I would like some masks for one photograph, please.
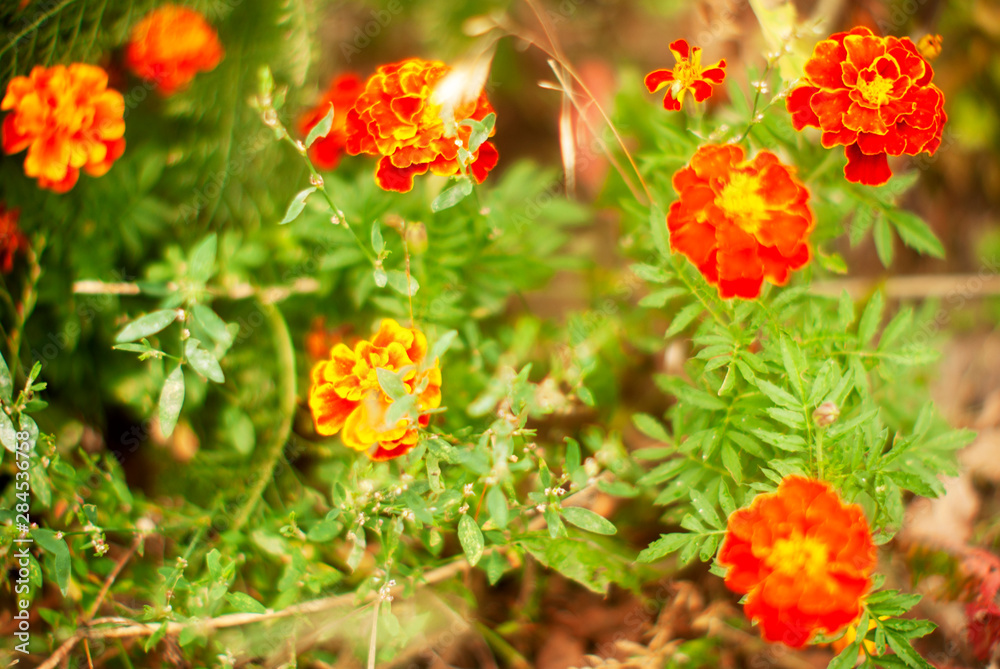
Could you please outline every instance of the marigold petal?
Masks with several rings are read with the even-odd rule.
[[[485,179],[490,171],[498,164],[499,158],[499,154],[495,146],[492,142],[486,142],[479,148],[477,156],[469,168],[471,174],[477,183],[482,183]]]
[[[786,100],[786,108],[791,115],[794,129],[801,130],[808,126],[819,127],[819,120],[810,103],[812,96],[820,90],[812,86],[799,86],[792,91]]]
[[[847,53],[844,46],[833,39],[819,41],[814,48],[811,58],[807,61],[804,70],[811,84],[821,89],[839,89],[844,88],[843,73],[840,65],[846,58]]]
[[[697,102],[702,102],[708,99],[712,94],[713,90],[711,85],[704,81],[698,80],[691,83],[689,90],[691,90],[694,97]]]
[[[717,85],[722,84],[725,77],[726,59],[721,59],[717,63],[702,71],[701,77],[711,83]]]
[[[655,93],[665,85],[672,83],[675,79],[673,71],[668,69],[658,69],[646,75],[644,79],[644,83],[647,89],[651,93]]]
[[[877,36],[848,35],[844,41],[844,47],[846,51],[847,60],[853,64],[859,71],[864,70],[873,65],[880,56],[884,55],[886,51],[884,41]]]
[[[681,38],[676,40],[669,44],[669,49],[678,61],[685,60],[690,57],[690,47],[688,43],[685,39]]]
[[[845,151],[848,161],[844,169],[845,178],[850,182],[876,186],[885,184],[891,177],[892,173],[888,165],[886,153],[867,155],[862,152],[857,143],[845,147]]]

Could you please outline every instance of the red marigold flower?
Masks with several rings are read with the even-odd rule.
[[[2,131],[3,151],[9,155],[28,149],[24,164],[25,175],[38,179],[39,186],[61,193],[69,190],[75,185],[81,168],[94,177],[104,175],[124,150],[124,98],[118,91],[107,88],[108,74],[97,66],[75,63],[68,66],[34,67],[28,77],[18,76],[9,82],[5,96],[0,104],[1,110],[13,110],[4,120]]]
[[[932,67],[909,38],[876,37],[869,28],[857,27],[848,32],[836,34],[818,43],[806,64],[804,83],[793,90],[786,103],[796,130],[811,126],[822,129],[821,142],[826,149],[843,144],[848,160],[844,174],[849,181],[869,185],[882,185],[891,177],[887,155],[916,155],[924,151],[933,156],[941,142],[943,126],[947,119],[942,91],[930,83],[933,76]]]
[[[748,162],[741,146],[731,145],[706,145],[699,148],[688,165],[674,175],[673,184],[680,197],[671,205],[667,218],[671,250],[682,253],[695,264],[709,283],[716,286],[722,298],[739,297],[751,299],[758,297],[764,280],[780,286],[786,282],[790,271],[802,268],[811,259],[808,238],[816,220],[808,205],[809,191],[795,176],[793,167],[782,164],[773,153],[762,151]]]
[[[28,249],[28,240],[18,226],[19,209],[12,209],[8,210],[4,204],[0,202],[0,271],[5,274],[11,273],[14,261],[17,251]]]
[[[860,613],[862,600],[872,586],[871,574],[876,564],[876,553],[869,527],[862,510],[857,504],[845,504],[827,483],[798,476],[789,476],[781,482],[776,492],[758,495],[749,506],[730,514],[726,535],[718,557],[720,565],[729,568],[724,582],[734,592],[747,595],[744,608],[747,616],[760,623],[765,640],[803,647],[818,630],[832,635],[856,620]]]
[[[184,7],[168,4],[151,11],[133,27],[125,54],[126,65],[139,77],[154,81],[162,94],[169,95],[186,87],[197,73],[214,69],[222,59],[224,53],[216,32],[200,13]]]
[[[381,157],[375,175],[376,183],[385,190],[407,192],[412,189],[413,177],[428,172],[445,176],[452,176],[461,173],[457,150],[462,146],[467,147],[471,130],[468,126],[456,125],[467,119],[481,120],[493,111],[484,91],[472,100],[461,102],[453,109],[454,122],[447,127],[441,117],[442,106],[431,98],[435,87],[451,69],[441,62],[413,58],[394,64],[381,66],[367,81],[364,90],[347,116],[348,141],[347,152],[352,155],[365,154]],[[471,156],[467,171],[477,183],[481,183],[498,161],[498,153],[492,142],[484,142]]]
[[[309,394],[309,404],[318,433],[329,436],[340,432],[343,444],[359,451],[366,451],[373,460],[386,460],[403,455],[416,445],[419,437],[416,426],[403,418],[393,425],[386,424],[386,413],[394,401],[382,391],[377,375],[377,369],[385,369],[398,375],[408,394],[415,395],[419,427],[429,424],[429,415],[423,412],[439,407],[441,399],[441,372],[437,359],[427,362],[427,340],[419,330],[401,327],[394,319],[384,319],[373,339],[360,341],[352,349],[343,343],[336,344],[330,352],[330,359],[317,363],[312,371],[312,382]]]
[[[685,92],[690,91],[697,102],[702,102],[712,95],[712,85],[719,85],[724,81],[726,62],[724,58],[704,69],[701,64],[701,47],[690,47],[686,40],[678,39],[670,44],[669,48],[677,62],[673,69],[659,69],[648,74],[644,81],[649,92],[654,93],[666,85],[670,85],[663,102],[664,108],[669,111],[677,111],[681,109]]]
[[[310,159],[318,168],[331,170],[336,167],[345,148],[347,141],[346,121],[348,112],[353,106],[364,88],[364,84],[356,74],[348,73],[335,78],[317,105],[299,118],[299,131],[304,138],[327,114],[333,104],[334,116],[330,131],[325,137],[317,139],[309,150]]]

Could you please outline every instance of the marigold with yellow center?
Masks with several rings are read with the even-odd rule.
[[[125,64],[138,76],[155,82],[159,91],[164,95],[170,95],[187,87],[197,73],[214,69],[222,59],[224,52],[215,30],[200,13],[184,7],[168,4],[151,11],[133,27],[125,53]]]
[[[465,119],[481,120],[494,111],[483,91],[469,100],[462,101],[450,111],[448,128],[442,119],[442,105],[432,100],[435,87],[451,70],[444,63],[413,58],[398,63],[380,66],[366,82],[364,90],[347,116],[347,152],[351,155],[365,154],[380,157],[375,176],[376,183],[386,191],[407,192],[412,189],[414,176],[429,172],[445,176],[457,175],[462,171],[458,154],[459,148],[467,148],[472,128],[460,124]],[[497,163],[498,153],[494,145],[487,140],[471,156],[466,172],[480,184]]]
[[[877,37],[866,27],[857,27],[848,32],[838,33],[818,43],[806,64],[804,82],[792,91],[785,102],[797,131],[809,126],[822,129],[821,142],[826,149],[843,144],[848,160],[844,174],[849,181],[869,185],[882,185],[891,177],[887,156],[914,155],[924,152],[933,155],[941,143],[943,127],[947,119],[944,109],[944,94],[931,82],[933,71],[931,65],[909,38]]]
[[[688,165],[674,175],[673,184],[680,197],[671,205],[667,218],[671,250],[684,254],[718,290],[723,298],[738,297],[751,299],[758,297],[764,280],[780,286],[787,281],[790,271],[802,268],[810,259],[809,235],[816,220],[808,205],[809,191],[795,176],[794,168],[781,163],[773,153],[762,151],[748,162],[742,148],[736,145],[705,145],[698,149]]]
[[[299,131],[304,138],[329,112],[332,103],[334,115],[330,130],[325,136],[317,139],[309,149],[309,156],[316,167],[329,170],[335,169],[345,149],[347,141],[346,118],[364,87],[364,83],[356,74],[348,73],[335,78],[316,106],[302,115],[299,120]]]
[[[18,226],[19,214],[19,209],[7,209],[4,204],[0,202],[0,271],[6,275],[13,270],[13,265],[17,252],[28,249],[28,240]]]
[[[0,109],[12,111],[3,119],[2,142],[4,153],[13,154],[28,149],[23,167],[27,176],[38,179],[38,186],[62,193],[70,190],[77,182],[80,169],[95,177],[104,175],[124,151],[124,98],[118,91],[107,88],[108,74],[100,67],[76,63],[67,66],[59,65],[48,68],[36,65],[27,77],[17,76],[10,81]]]
[[[644,82],[649,92],[653,93],[665,86],[670,85],[663,100],[663,107],[669,111],[677,111],[681,109],[686,91],[690,91],[697,102],[702,102],[710,97],[713,91],[712,86],[721,84],[725,77],[726,60],[722,59],[707,68],[701,66],[701,47],[690,47],[686,40],[678,39],[670,44],[669,48],[677,63],[673,69],[661,69],[653,71],[646,76]]]
[[[313,368],[309,404],[317,431],[322,435],[328,436],[340,433],[344,445],[359,451],[364,451],[374,460],[388,460],[405,454],[417,444],[419,437],[417,426],[427,426],[430,417],[426,412],[439,406],[441,399],[441,373],[438,360],[427,361],[427,340],[419,330],[400,326],[394,319],[384,319],[373,339],[358,341],[353,349],[342,343],[336,344],[330,352],[330,358],[316,364]],[[381,388],[377,374],[379,368],[398,374],[408,394],[415,396],[418,416],[415,423],[402,418],[390,426],[386,421],[386,414],[393,402]]]
[[[747,595],[744,608],[747,616],[760,624],[763,636],[767,641],[782,642],[793,647],[803,647],[818,631],[835,634],[856,620],[860,613],[862,601],[872,586],[871,575],[876,564],[876,552],[869,527],[861,507],[856,504],[845,504],[827,483],[799,476],[789,476],[781,482],[776,492],[758,495],[749,506],[730,514],[726,535],[718,556],[719,564],[729,569],[724,582],[734,592]]]

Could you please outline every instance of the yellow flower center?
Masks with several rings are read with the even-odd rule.
[[[804,536],[798,532],[794,532],[790,537],[776,540],[772,546],[770,552],[765,558],[765,563],[774,570],[790,576],[797,576],[805,574],[812,576],[822,571],[826,566],[829,560],[829,553],[828,548],[820,539]]]
[[[720,194],[716,198],[715,202],[737,226],[749,234],[753,235],[759,230],[767,215],[767,204],[759,189],[759,182],[756,176],[742,172],[734,172]]]
[[[889,94],[895,82],[878,75],[870,82],[866,82],[863,78],[859,78],[857,84],[857,88],[865,99],[865,100],[874,105],[879,106],[886,104],[889,100]]]
[[[676,83],[681,88],[687,88],[701,77],[701,69],[694,63],[689,60],[682,60],[676,64],[672,71],[674,75]]]

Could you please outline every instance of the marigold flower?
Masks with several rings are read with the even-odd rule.
[[[2,133],[3,151],[9,155],[28,149],[24,164],[25,175],[38,179],[39,186],[61,193],[69,190],[75,185],[81,168],[92,176],[103,176],[124,150],[124,98],[118,91],[107,88],[108,74],[100,67],[75,63],[68,66],[58,65],[49,68],[35,66],[28,77],[18,76],[10,81],[0,109],[13,111],[4,118]]]
[[[862,600],[872,586],[871,574],[876,564],[876,553],[869,527],[862,510],[857,504],[845,504],[827,483],[798,476],[789,476],[781,482],[776,492],[758,495],[749,506],[730,514],[726,535],[718,556],[719,563],[728,569],[724,583],[735,592],[748,595],[744,608],[747,616],[760,623],[765,640],[803,647],[818,630],[832,635],[856,620],[860,613]]]
[[[809,192],[795,176],[793,168],[781,163],[773,153],[762,151],[748,162],[741,146],[731,145],[706,145],[699,148],[688,165],[674,175],[673,184],[680,197],[671,205],[667,218],[671,250],[682,253],[696,265],[708,282],[717,287],[721,297],[757,298],[764,279],[781,286],[786,282],[790,271],[802,268],[811,259],[808,238],[816,220],[808,204]]]
[[[159,91],[165,95],[170,95],[186,87],[197,73],[214,69],[222,59],[224,52],[215,30],[200,13],[184,7],[168,4],[151,11],[133,27],[125,54],[126,65],[138,76],[156,82]]]
[[[394,319],[384,319],[373,339],[359,341],[353,349],[342,343],[336,344],[330,352],[330,359],[319,362],[313,367],[309,403],[318,433],[327,436],[340,433],[343,444],[359,451],[366,451],[373,460],[386,460],[403,455],[415,446],[419,437],[416,426],[401,418],[395,425],[387,425],[384,416],[393,402],[380,387],[376,370],[383,369],[398,374],[408,394],[416,396],[419,426],[427,426],[430,416],[424,412],[439,407],[441,399],[441,373],[437,360],[427,361],[427,340],[419,330],[401,327]]]
[[[364,90],[347,116],[347,152],[352,155],[366,154],[380,157],[374,180],[385,190],[407,192],[412,189],[413,177],[428,172],[451,177],[462,172],[458,156],[459,147],[468,147],[471,128],[459,124],[465,119],[481,120],[493,111],[484,91],[475,98],[457,105],[452,111],[454,121],[446,126],[442,118],[442,105],[431,99],[435,87],[451,69],[441,62],[412,58],[393,64],[380,66],[367,81]],[[481,183],[498,161],[498,153],[492,142],[484,142],[472,155],[466,170],[477,183]]]
[[[670,84],[663,101],[664,108],[669,111],[677,111],[681,109],[685,92],[690,91],[697,102],[702,102],[712,95],[712,85],[719,85],[724,81],[726,62],[724,58],[704,69],[701,64],[701,47],[690,47],[686,40],[678,39],[670,44],[669,48],[676,60],[674,69],[659,69],[648,74],[644,81],[649,92],[653,93]]]
[[[924,152],[933,155],[941,143],[943,126],[947,119],[942,91],[930,83],[933,76],[932,67],[909,38],[876,37],[869,28],[857,27],[846,33],[838,33],[818,43],[805,66],[804,84],[795,88],[788,97],[786,103],[796,130],[811,126],[822,129],[821,142],[826,149],[843,144],[848,160],[844,174],[849,181],[869,185],[882,185],[892,176],[886,156],[915,155]]]
[[[924,34],[918,41],[916,46],[918,51],[926,60],[931,61],[935,60],[940,54],[942,50],[942,39],[941,35],[935,34]]]
[[[336,168],[347,143],[346,121],[348,112],[353,106],[364,88],[364,84],[356,74],[348,73],[335,78],[316,106],[300,116],[298,125],[300,134],[304,137],[328,114],[331,103],[335,112],[330,130],[326,136],[316,140],[309,150],[309,156],[316,167],[329,170]]]
[[[18,226],[19,209],[12,209],[8,210],[4,204],[0,202],[0,272],[7,274],[12,271],[16,252],[28,249],[28,240]]]

